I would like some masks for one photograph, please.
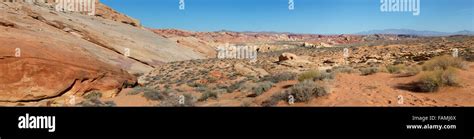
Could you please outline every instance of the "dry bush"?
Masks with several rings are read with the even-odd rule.
[[[334,73],[330,72],[321,72],[317,70],[311,70],[303,73],[298,76],[298,81],[303,82],[301,81],[309,80],[313,81],[322,80],[329,80],[334,79]]]
[[[261,79],[261,81],[270,81],[274,83],[278,83],[282,81],[294,80],[296,78],[296,74],[291,72],[284,72],[280,73],[272,75],[266,76]]]
[[[274,85],[273,82],[267,81],[263,82],[257,84],[253,87],[252,88],[253,96],[256,96],[254,97],[258,96],[271,89],[273,86]]]
[[[419,79],[417,83],[417,86],[420,92],[434,92],[438,90],[440,88],[444,86],[458,86],[460,85],[460,81],[458,80],[457,73],[457,69],[452,67],[447,67],[449,68],[445,70],[437,69],[439,70],[430,71],[426,71],[421,74]]]
[[[443,55],[445,56],[441,56],[435,57],[430,60],[425,62],[422,67],[424,71],[430,71],[438,69],[445,70],[449,68],[450,67],[452,67],[460,69],[465,69],[467,65],[461,58],[457,58],[447,55]]]
[[[321,76],[321,73],[317,70],[309,70],[311,71],[307,71],[303,73],[298,76],[298,81],[303,82],[301,81],[309,80],[313,80],[317,77]]]
[[[313,98],[327,95],[328,93],[329,95],[329,89],[326,87],[316,83],[313,81],[309,80],[305,80],[305,81],[299,83],[288,89],[286,93],[289,95],[293,95],[295,99],[295,102],[306,102],[312,99]]]
[[[351,68],[353,67],[347,66],[336,66],[338,67],[333,67],[332,70],[334,73],[349,73],[349,74],[353,73],[357,73],[358,71],[358,70]]]
[[[379,67],[370,67],[366,68],[362,68],[360,69],[361,75],[368,76],[366,75],[371,75],[376,73],[379,72]]]
[[[397,65],[388,65],[386,68],[388,72],[394,74],[398,74],[402,72],[402,71],[406,69],[406,66],[403,64],[399,64]]]
[[[218,98],[218,94],[217,92],[208,90],[209,91],[204,92],[198,100],[199,101],[205,101],[211,98],[216,99]]]

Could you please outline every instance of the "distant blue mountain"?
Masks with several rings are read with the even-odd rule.
[[[422,31],[407,29],[386,29],[384,30],[373,30],[364,32],[356,33],[357,34],[361,35],[380,34],[401,34],[408,35],[427,36],[442,36],[459,35],[474,35],[474,32],[472,31],[466,30],[450,33],[446,32],[428,31]]]

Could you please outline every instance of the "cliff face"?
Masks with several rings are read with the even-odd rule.
[[[13,102],[36,101],[73,95],[81,96],[88,92],[96,90],[104,92],[106,97],[113,97],[123,88],[136,83],[136,77],[130,74],[145,73],[166,62],[203,58],[202,55],[188,48],[180,46],[176,43],[159,36],[152,32],[141,27],[138,21],[121,14],[102,4],[97,4],[96,16],[90,16],[80,13],[55,11],[53,5],[40,3],[32,4],[20,2],[0,2],[0,102]]]

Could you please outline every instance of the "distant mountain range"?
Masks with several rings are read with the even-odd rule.
[[[474,31],[464,30],[456,32],[448,33],[450,32],[446,32],[428,31],[422,31],[407,29],[386,29],[384,30],[374,30],[363,32],[355,33],[361,35],[380,34],[401,34],[408,35],[427,36],[442,36],[459,35],[474,35]]]

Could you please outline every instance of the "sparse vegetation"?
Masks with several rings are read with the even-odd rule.
[[[228,87],[227,88],[227,92],[230,93],[234,92],[234,91],[239,89],[242,85],[244,82],[245,81],[240,81],[238,82],[233,84]]]
[[[277,103],[283,100],[287,101],[288,99],[288,94],[285,92],[281,92],[273,95],[267,100],[262,103],[262,106],[267,107],[276,105]]]
[[[453,57],[448,55],[442,55],[444,56],[435,57],[430,60],[425,62],[423,65],[423,70],[428,71],[430,71],[438,69],[445,70],[449,68],[450,67],[452,67],[460,69],[464,69],[466,68],[466,64],[462,59]]]
[[[420,66],[416,65],[411,66],[407,66],[403,64],[400,64],[396,65],[390,65],[386,67],[386,68],[389,73],[396,74],[403,74],[407,76],[413,76],[418,74],[422,70]]]
[[[166,91],[168,90],[163,91],[157,90],[153,90],[149,89],[151,90],[145,90],[143,94],[144,97],[150,100],[161,100],[165,98],[168,92]]]
[[[84,98],[89,100],[96,99],[100,99],[102,97],[102,93],[98,91],[92,91],[88,93],[84,96]]]
[[[334,73],[349,73],[349,74],[353,73],[357,73],[358,71],[349,66],[336,66],[338,67],[333,67],[332,70]]]
[[[204,92],[198,100],[199,101],[205,101],[211,98],[217,99],[218,97],[218,93],[213,91],[207,90],[209,91]]]
[[[376,73],[379,72],[379,67],[370,67],[366,68],[362,68],[360,69],[361,75],[368,76],[366,75],[371,75]]]
[[[302,82],[303,81],[308,80],[312,80],[321,75],[319,71],[317,70],[312,70],[305,72],[299,75],[298,77],[298,81]]]
[[[270,81],[274,83],[278,83],[282,81],[294,80],[296,78],[296,74],[291,72],[282,72],[284,73],[280,73],[272,75],[266,76],[261,79],[261,81]]]
[[[397,65],[388,65],[386,68],[388,72],[394,74],[398,74],[402,72],[404,69],[405,71],[406,66],[403,64],[399,64]]]
[[[457,76],[457,69],[451,67],[447,67],[449,68],[445,70],[437,69],[439,70],[429,71],[423,72],[417,84],[419,91],[424,92],[433,92],[437,91],[440,87],[447,86],[458,86],[461,84],[460,83]]]
[[[317,70],[312,70],[305,72],[299,75],[298,77],[298,81],[303,82],[301,81],[310,80],[314,81],[321,80],[327,80],[334,79],[334,73],[330,72],[321,72]]]
[[[295,102],[306,102],[316,97],[324,96],[330,93],[328,88],[318,84],[313,81],[307,80],[304,81],[299,83],[288,89],[286,93],[289,95],[293,95],[295,99]]]
[[[267,91],[271,88],[273,87],[273,83],[269,81],[264,81],[266,82],[263,82],[256,84],[257,85],[253,87],[252,90],[254,96],[258,96]]]
[[[417,65],[412,65],[414,66],[411,66],[407,68],[406,69],[404,72],[405,75],[409,76],[413,76],[419,74],[422,70],[422,68],[421,67]]]
[[[460,81],[458,78],[458,70],[466,68],[466,64],[461,58],[456,58],[446,55],[443,56],[435,57],[428,61],[423,64],[423,70],[422,74],[416,84],[418,91],[425,92],[436,92],[440,88],[444,86],[460,86]]]
[[[97,99],[89,99],[85,100],[77,104],[77,106],[90,107],[111,107],[116,106],[115,102],[111,101],[109,101],[103,102]]]

